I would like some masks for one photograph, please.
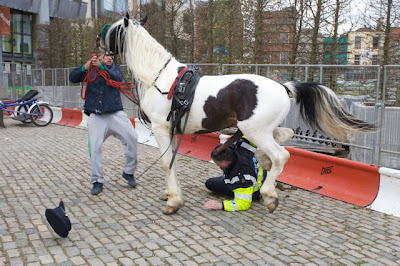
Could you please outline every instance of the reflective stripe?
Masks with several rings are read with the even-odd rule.
[[[233,211],[238,211],[238,208],[235,200],[231,200],[230,203],[231,201]]]
[[[237,176],[233,177],[233,178],[229,180],[230,179],[224,179],[225,184],[233,184],[240,181],[239,177]],[[246,174],[247,175],[243,175],[244,179],[247,180],[252,181],[253,185],[254,186],[257,182],[256,178],[250,175]]]
[[[235,176],[235,177],[229,180],[230,179],[224,179],[225,184],[233,184],[239,181],[239,177],[237,176]]]
[[[242,142],[240,146],[254,153],[255,153],[257,149],[249,144],[245,142]]]
[[[252,181],[253,185],[254,186],[257,182],[256,178],[254,176],[248,175],[244,175],[244,177],[247,181],[248,180]]]
[[[244,194],[234,193],[235,200],[236,198],[239,199],[248,200],[252,200],[252,195]]]

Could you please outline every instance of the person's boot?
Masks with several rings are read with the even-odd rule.
[[[91,190],[91,194],[93,195],[97,195],[102,191],[103,187],[103,183],[96,182],[93,184],[93,188]]]
[[[129,185],[133,187],[137,186],[136,185],[136,182],[134,178],[133,174],[127,174],[124,172],[123,171],[122,177],[126,179],[127,180]]]

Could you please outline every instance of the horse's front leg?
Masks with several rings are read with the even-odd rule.
[[[176,160],[170,170],[169,167],[172,158],[173,152],[176,146],[176,136],[174,136],[171,142],[170,128],[166,126],[158,125],[153,124],[152,129],[155,135],[161,154],[165,152],[165,153],[162,157],[163,169],[165,173],[166,177],[167,187],[164,195],[165,199],[168,199],[165,209],[163,211],[164,214],[172,214],[176,212],[183,205],[183,201],[181,189],[179,181],[176,175]]]

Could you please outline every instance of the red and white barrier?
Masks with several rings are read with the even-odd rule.
[[[56,124],[61,120],[62,116],[62,108],[56,107],[51,107],[51,108],[53,112],[53,116],[52,123],[56,123]]]
[[[349,160],[298,149],[290,147],[286,147],[291,156],[284,169],[277,180],[281,182],[333,198],[346,202],[365,207],[388,214],[400,217],[400,170],[374,166]],[[210,134],[184,135],[181,145],[179,149],[179,153],[195,158],[207,161],[211,161],[210,154],[215,146],[226,141],[229,136],[221,134],[209,133]],[[52,108],[54,114],[53,123],[70,126],[87,128],[87,116],[79,110]],[[133,118],[130,118],[138,134],[138,142],[147,145],[158,147],[154,135],[149,128]]]
[[[381,167],[379,168],[380,180],[379,190],[376,198],[373,202],[368,208],[388,214],[400,217],[400,171],[388,168]]]
[[[64,108],[52,107],[51,108],[53,112],[53,118],[52,123],[54,123],[60,125],[82,128],[87,128],[87,126],[88,116],[81,110]],[[130,118],[131,122],[135,128],[135,120],[134,118]]]
[[[380,177],[378,172],[379,168],[377,167],[349,160],[308,151],[303,150],[290,147],[285,147],[291,155],[282,172],[278,177],[278,181],[311,191],[317,193],[357,205],[362,206],[368,206],[374,201],[378,193]]]

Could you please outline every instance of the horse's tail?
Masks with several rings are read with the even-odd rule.
[[[376,129],[375,125],[368,123],[357,118],[345,111],[336,94],[329,88],[320,84],[311,82],[304,83],[298,82],[288,82],[283,84],[296,100],[296,103],[300,105],[300,112],[303,119],[312,127],[330,135],[340,140],[347,141],[347,134],[362,133],[372,132]]]

